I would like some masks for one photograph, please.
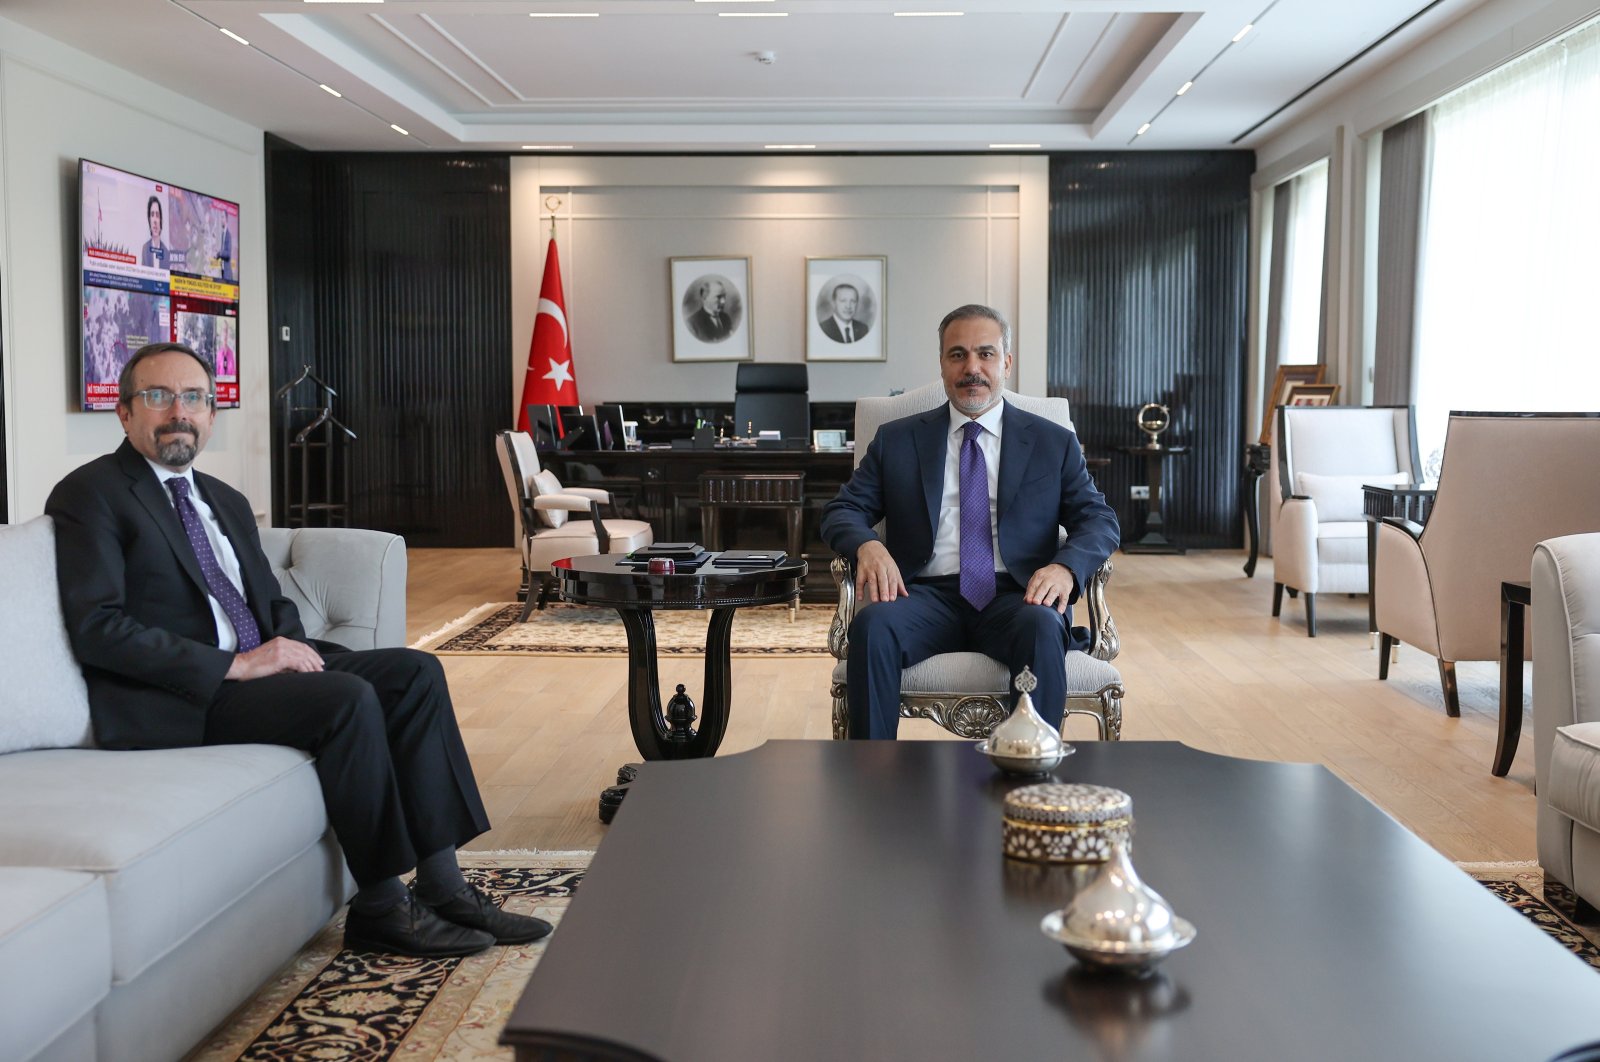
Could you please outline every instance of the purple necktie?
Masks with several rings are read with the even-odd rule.
[[[166,480],[179,516],[212,596],[219,602],[236,631],[239,652],[247,652],[261,646],[260,630],[242,595],[222,570],[190,495],[190,486],[186,478],[176,477]]]
[[[984,429],[974,420],[964,425],[965,434],[959,457],[960,540],[959,545],[961,595],[976,609],[983,610],[993,599],[996,592],[990,504],[986,461],[977,441]]]

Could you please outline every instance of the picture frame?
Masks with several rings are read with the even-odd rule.
[[[885,361],[887,357],[887,256],[806,257],[805,259],[805,357],[806,361],[847,362]]]
[[[1292,385],[1289,389],[1283,404],[1292,407],[1323,407],[1333,405],[1337,398],[1339,388],[1339,384],[1303,383]]]
[[[1276,407],[1286,403],[1290,388],[1302,384],[1321,384],[1325,368],[1321,364],[1278,365],[1272,388],[1265,394],[1268,401],[1264,404],[1260,443],[1265,445],[1270,443],[1273,419]]]
[[[753,358],[753,309],[750,256],[717,255],[668,258],[670,311],[673,362],[747,361]]]
[[[813,429],[812,434],[812,445],[817,450],[842,450],[846,448],[847,442],[847,432],[842,429]]]

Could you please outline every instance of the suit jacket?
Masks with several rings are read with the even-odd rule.
[[[61,602],[70,642],[85,676],[96,740],[107,748],[149,748],[197,745],[203,743],[207,709],[220,687],[235,654],[218,648],[216,626],[201,568],[167,492],[143,456],[125,440],[117,450],[75,469],[54,488],[44,510],[54,521]],[[307,641],[295,604],[284,597],[261,546],[251,508],[243,495],[216,478],[195,471],[195,483],[238,555],[245,597],[266,641],[277,635]]]
[[[687,324],[691,332],[699,339],[705,342],[718,342],[728,337],[733,329],[732,316],[725,312],[720,315],[720,323],[714,322],[705,308],[701,306],[689,318]]]
[[[840,328],[834,317],[831,315],[822,320],[820,327],[824,334],[833,341],[842,343],[846,341]],[[852,321],[852,342],[860,340],[869,332],[870,326],[864,321],[858,318]]]
[[[145,266],[167,267],[169,251],[164,242],[147,240],[141,250],[140,263]]]
[[[1089,476],[1076,435],[1065,427],[1007,404],[1003,409],[996,517],[1001,561],[1009,575],[1024,587],[1038,569],[1054,561],[1071,570],[1080,590],[1120,543],[1119,521]],[[820,533],[831,549],[853,559],[862,543],[880,539],[873,526],[884,520],[883,540],[905,579],[915,578],[931,559],[942,498],[950,423],[948,402],[934,409],[882,425],[851,479],[825,508]],[[1069,534],[1064,545],[1059,542],[1062,527]]]

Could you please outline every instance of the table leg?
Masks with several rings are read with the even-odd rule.
[[[1521,602],[1514,601],[1502,594],[1501,607],[1501,688],[1498,740],[1491,773],[1498,777],[1506,776],[1514,759],[1520,737],[1522,720],[1523,676],[1523,658],[1525,607]]]
[[[1257,566],[1260,542],[1259,513],[1259,488],[1261,473],[1247,467],[1246,480],[1241,496],[1249,539],[1249,554],[1243,570],[1247,577],[1253,577]]]

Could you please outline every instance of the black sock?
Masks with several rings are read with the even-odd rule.
[[[374,884],[361,888],[350,902],[352,912],[364,915],[379,915],[391,909],[406,900],[406,888],[398,877],[390,877]]]
[[[466,887],[467,883],[458,865],[455,848],[447,847],[420,860],[416,869],[415,888],[418,897],[424,904],[435,905],[442,904]]]

